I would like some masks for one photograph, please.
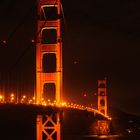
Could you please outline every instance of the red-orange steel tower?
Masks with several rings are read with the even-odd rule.
[[[38,0],[38,34],[36,46],[36,104],[42,104],[42,99],[46,97],[48,93],[47,91],[45,94],[45,88],[50,86],[50,88],[53,88],[55,93],[55,97],[52,99],[55,100],[57,104],[59,104],[61,100],[62,88],[62,47],[60,27],[61,22],[60,17],[60,0]],[[60,111],[49,114],[39,115],[37,117],[37,140],[54,140],[52,139],[60,140],[60,128],[61,130],[60,121]]]
[[[106,116],[108,116],[107,113],[107,80],[105,79],[103,80],[98,80],[98,110]],[[96,131],[97,129],[97,134],[102,135],[108,135],[110,131],[109,124],[110,122],[107,120],[98,120],[97,122],[97,126]]]
[[[62,45],[61,41],[60,22],[60,0],[39,0],[38,3],[38,33],[39,33],[37,38],[36,49],[36,102],[37,104],[41,104],[41,100],[45,97],[44,92],[45,85],[53,85],[52,88],[53,86],[55,90],[55,94],[54,101],[55,99],[57,103],[59,103],[61,99],[62,87]]]
[[[102,113],[107,116],[107,84],[106,79],[104,80],[98,80],[98,110]]]

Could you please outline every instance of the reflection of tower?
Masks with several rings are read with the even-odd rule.
[[[39,0],[38,5],[38,33],[39,33],[37,38],[36,49],[36,103],[41,104],[41,100],[42,98],[46,98],[47,94],[47,89],[52,89],[54,96],[53,100],[55,100],[60,103],[60,99],[62,90],[62,47],[60,31],[60,0]]]
[[[51,95],[53,91],[55,97],[51,99],[54,100],[58,103],[61,101],[62,85],[62,47],[60,29],[60,0],[38,0],[38,30],[37,30],[39,34],[38,33],[36,48],[36,102],[37,104],[41,104],[42,98],[47,98],[50,91]],[[38,115],[37,118],[37,140],[51,140],[55,139],[56,140],[60,140],[60,127],[61,129],[60,120],[60,112],[58,111],[54,111],[42,115]]]
[[[98,109],[99,111],[107,116],[107,89],[106,91],[107,88],[106,79],[104,80],[98,80]]]

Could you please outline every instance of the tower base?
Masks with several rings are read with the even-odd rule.
[[[60,131],[61,133],[60,128],[61,130],[60,123],[60,113],[58,113],[60,112],[49,115],[37,115],[37,139],[35,140],[60,140]]]

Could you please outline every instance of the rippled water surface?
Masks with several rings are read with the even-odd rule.
[[[78,136],[74,135],[76,136],[72,135],[74,136],[70,135],[72,136],[67,136],[67,138],[63,139],[65,140],[65,139],[68,140],[140,140],[140,136],[115,136],[117,135],[113,136],[102,136],[98,137],[93,135],[92,137],[92,135],[88,136]]]

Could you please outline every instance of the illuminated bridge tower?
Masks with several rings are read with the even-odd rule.
[[[62,90],[62,47],[60,29],[60,0],[39,0],[38,7],[38,14],[39,18],[38,23],[38,32],[39,34],[37,39],[36,50],[36,103],[41,104],[41,100],[47,96],[47,92],[45,96],[45,88],[48,87],[55,89],[55,97],[51,100],[56,100],[59,104]]]
[[[98,80],[98,110],[106,116],[107,116],[107,83],[106,79],[104,80]],[[97,123],[97,134],[102,135],[110,134],[109,133],[110,129],[109,128],[109,123],[111,123],[107,120],[98,120]]]
[[[107,88],[106,79],[104,80],[98,80],[98,110],[102,113],[107,116]]]
[[[62,86],[62,45],[61,41],[60,22],[61,24],[60,15],[60,0],[38,0],[38,28],[37,30],[38,34],[36,46],[36,104],[42,104],[42,100],[44,99],[46,100],[51,99],[51,101],[55,101],[59,104],[61,100]],[[37,140],[51,140],[53,139],[60,140],[60,115],[58,111],[56,114],[47,115],[38,115],[37,120]],[[55,97],[52,97],[52,95],[49,95],[53,93]]]

